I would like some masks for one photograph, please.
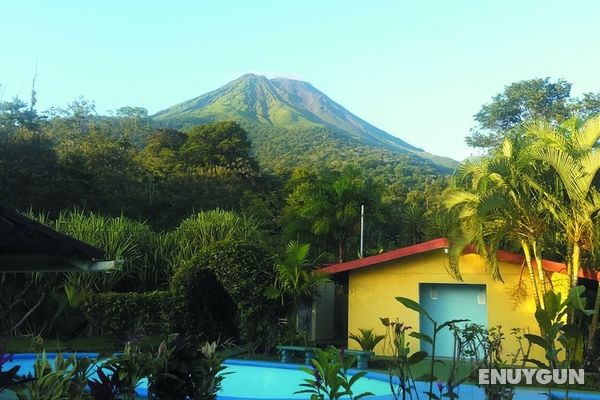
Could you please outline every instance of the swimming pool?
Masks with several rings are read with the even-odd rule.
[[[299,386],[307,376],[305,372],[300,370],[301,365],[268,362],[229,359],[224,363],[227,367],[226,372],[232,372],[225,377],[222,389],[217,396],[219,400],[279,400],[308,399],[307,395],[294,395],[295,391],[299,390]],[[394,398],[390,395],[388,377],[385,373],[369,372],[366,377],[358,381],[353,387],[356,393],[369,391],[376,395],[367,398],[375,400],[386,400]],[[514,400],[542,400],[547,399],[547,393],[542,393],[542,389],[528,388],[518,388],[515,393]],[[36,354],[16,354],[12,362],[5,366],[21,365],[21,373],[32,372]],[[480,400],[485,398],[482,389],[473,385],[463,385],[458,389],[459,399]],[[600,393],[582,392],[571,392],[570,400],[600,400]],[[143,379],[136,390],[140,396],[147,397],[147,380]],[[564,392],[555,390],[550,398],[556,400],[564,398]],[[422,393],[428,389],[428,384],[423,382],[417,382],[417,390]],[[77,356],[95,358],[98,354],[90,353],[78,353]],[[51,359],[56,355],[48,353],[48,358]]]

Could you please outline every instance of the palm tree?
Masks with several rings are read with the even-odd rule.
[[[454,187],[445,195],[445,204],[448,209],[457,213],[459,225],[458,230],[451,238],[450,257],[452,270],[459,276],[458,257],[467,245],[473,245],[478,253],[486,260],[488,271],[494,279],[502,280],[496,254],[501,245],[511,244],[520,247],[524,255],[533,296],[537,309],[542,307],[541,301],[546,290],[546,275],[542,267],[541,258],[540,239],[547,226],[548,217],[539,200],[539,191],[540,187],[536,181],[539,174],[527,153],[524,138],[516,132],[504,139],[500,148],[488,156],[468,160],[460,166],[454,178]],[[535,272],[532,259],[537,260]]]
[[[284,253],[280,259],[275,262],[275,274],[276,272],[275,284],[269,294],[273,298],[280,298],[283,305],[287,299],[291,299],[291,306],[290,313],[295,329],[298,330],[299,326],[299,313],[300,307],[304,306],[311,305],[317,295],[320,284],[329,281],[329,276],[318,271],[315,266],[320,257],[313,261],[310,260],[310,245],[301,243],[297,241],[290,241],[287,245]]]
[[[571,286],[576,286],[581,266],[581,250],[591,250],[594,244],[593,240],[594,218],[600,210],[600,195],[592,185],[593,180],[600,168],[600,147],[596,144],[600,138],[600,115],[584,122],[576,118],[570,119],[557,128],[546,122],[531,123],[527,127],[527,134],[536,139],[530,150],[531,156],[551,166],[559,177],[564,198],[547,195],[546,201],[557,222],[563,227],[568,246],[568,270]],[[592,345],[598,326],[598,316],[600,312],[600,289],[596,298],[590,329],[588,344]]]
[[[416,204],[410,204],[400,210],[400,221],[410,244],[415,244],[421,242],[425,234],[425,230],[427,225],[426,209],[420,205]]]

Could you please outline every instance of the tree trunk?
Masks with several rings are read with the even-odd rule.
[[[540,309],[541,305],[540,300],[538,288],[533,269],[531,260],[531,256],[530,249],[528,244],[525,240],[521,240],[521,245],[524,253],[529,276],[534,299],[536,305],[536,309]]]
[[[543,265],[542,259],[540,253],[537,248],[537,244],[535,240],[532,243],[532,247],[534,255],[536,261],[536,265],[538,272],[539,283],[541,287],[541,298],[543,298],[547,292],[546,279],[546,275],[544,270]]]
[[[338,257],[339,263],[342,263],[343,261],[344,255],[344,251],[345,243],[344,238],[340,237],[338,240]]]
[[[578,280],[580,261],[580,248],[578,242],[574,240],[573,246],[572,255],[571,259],[572,267],[570,279],[571,288],[577,287]],[[575,314],[574,310],[569,311],[568,319],[569,323],[575,323]]]
[[[572,268],[571,287],[573,287],[577,286],[580,264],[580,249],[579,245],[576,241],[573,245],[572,264]]]

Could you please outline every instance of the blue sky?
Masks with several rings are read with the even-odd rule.
[[[463,143],[479,107],[511,82],[537,77],[565,78],[574,84],[573,94],[600,90],[600,31],[597,20],[600,13],[600,1],[408,1],[404,0],[388,1],[225,1],[42,1],[0,2],[0,46],[3,55],[0,64],[0,93],[5,101],[17,94],[27,99],[37,61],[39,109],[65,105],[81,95],[95,102],[100,113],[126,105],[146,107],[151,113],[216,88],[246,72],[291,76],[306,80],[357,115],[379,127],[433,153],[462,159],[473,152]]]

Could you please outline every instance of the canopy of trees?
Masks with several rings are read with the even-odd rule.
[[[571,97],[572,84],[561,78],[553,82],[548,78],[538,78],[513,83],[505,87],[504,91],[494,96],[491,102],[483,105],[474,116],[477,125],[466,139],[467,144],[474,147],[489,148],[500,145],[505,133],[523,122],[542,119],[554,125],[560,124],[573,115],[585,119],[600,113],[600,93],[586,93],[580,98]]]

